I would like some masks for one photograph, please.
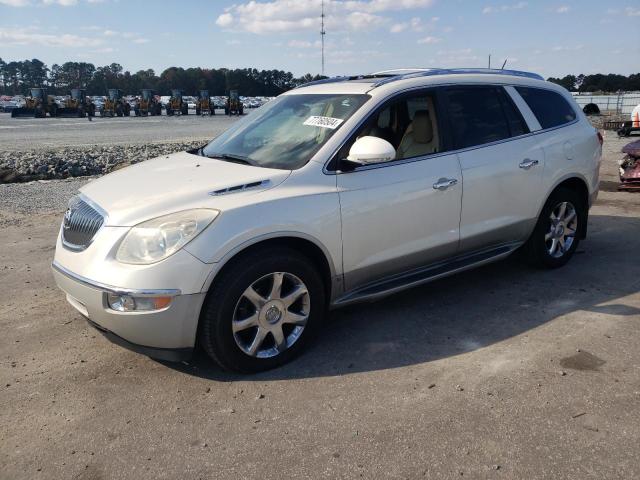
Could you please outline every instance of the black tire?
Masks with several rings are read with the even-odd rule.
[[[273,247],[253,251],[232,260],[215,280],[201,311],[198,338],[200,344],[211,358],[224,369],[247,373],[265,371],[287,363],[300,354],[307,345],[317,334],[326,309],[324,285],[321,277],[312,261],[297,251],[288,248]],[[247,288],[263,277],[275,272],[286,272],[295,276],[303,282],[309,295],[309,314],[308,319],[299,337],[286,349],[280,353],[268,358],[259,358],[244,352],[236,342],[232,328],[232,321],[237,306]],[[268,334],[264,342],[273,342],[274,338]]]
[[[586,230],[586,223],[588,219],[588,207],[577,192],[568,188],[560,187],[551,194],[544,206],[532,234],[522,248],[522,253],[527,263],[540,268],[557,268],[563,266],[570,260],[577,248],[582,235]],[[564,202],[573,207],[577,218],[577,224],[575,228],[575,234],[572,238],[571,245],[558,256],[552,255],[549,250],[549,242],[553,242],[553,238],[549,240],[544,239],[551,230],[551,214]]]
[[[197,116],[201,115],[201,109],[197,107],[196,106],[195,113]]]

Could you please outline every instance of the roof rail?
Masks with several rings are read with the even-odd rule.
[[[349,80],[352,77],[344,76],[339,76],[335,77],[332,77],[313,81],[302,84],[295,87],[296,88],[306,87],[309,86],[329,83],[333,83],[345,81]]]
[[[366,74],[347,76],[339,76],[308,82],[300,85],[294,88],[306,87],[314,85],[330,83],[334,83],[346,81],[368,79],[374,79],[387,78],[397,74],[392,71],[386,72],[379,72],[370,74]],[[417,70],[412,69],[411,72],[415,72]]]
[[[373,84],[372,89],[398,80],[430,76],[460,74],[492,74],[514,76],[535,79],[544,81],[543,77],[535,73],[513,70],[478,68],[457,68],[453,69],[431,68],[414,68],[412,69],[397,69],[377,72],[370,74],[347,76],[339,76],[317,80],[302,84],[294,88],[298,88],[323,84],[343,82],[353,80],[369,79],[376,80]]]
[[[423,71],[415,71],[408,73],[388,76],[374,83],[373,88],[399,80],[430,76],[460,74],[485,74],[504,75],[528,78],[544,81],[544,78],[538,74],[524,71],[481,68],[458,68],[456,69],[426,69]]]

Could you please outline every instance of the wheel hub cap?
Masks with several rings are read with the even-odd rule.
[[[231,326],[236,345],[247,355],[260,358],[267,358],[277,356],[292,346],[302,334],[310,313],[310,295],[304,283],[295,275],[284,272],[276,272],[261,277],[250,285],[241,296],[236,305]]]
[[[561,202],[552,210],[549,219],[549,228],[548,232],[545,236],[545,243],[548,254],[555,258],[561,258],[572,247],[578,226],[578,218],[576,210],[573,204],[569,202]]]
[[[270,305],[264,313],[264,317],[268,323],[272,325],[277,323],[281,320],[282,316],[282,311],[275,305]]]

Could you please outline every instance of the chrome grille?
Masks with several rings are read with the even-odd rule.
[[[102,214],[86,202],[78,197],[74,197],[70,202],[63,219],[62,234],[63,244],[67,247],[73,250],[83,250],[89,246],[95,235],[102,226],[104,222],[104,218]]]

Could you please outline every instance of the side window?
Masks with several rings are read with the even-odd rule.
[[[509,125],[510,133],[512,137],[513,137],[529,133],[529,130],[522,116],[510,97],[503,88],[499,88],[499,94],[505,116]]]
[[[355,135],[342,147],[338,154],[338,158],[346,158],[350,148],[358,137],[373,136],[387,140],[396,150],[396,160],[418,157],[439,152],[441,148],[438,130],[435,92],[423,92],[415,95],[405,95],[396,100],[392,100],[372,113]]]
[[[550,90],[527,87],[515,87],[518,92],[525,101],[536,117],[543,129],[551,128],[571,122],[576,119],[576,114],[574,110],[564,97],[558,93]]]
[[[508,122],[503,109],[497,87],[471,87],[453,87],[446,90],[450,120],[454,135],[455,143],[457,148],[464,148],[493,142],[508,138],[511,136]]]

